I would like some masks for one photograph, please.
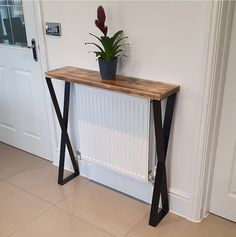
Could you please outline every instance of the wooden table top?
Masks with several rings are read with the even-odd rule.
[[[161,101],[161,100],[165,99],[171,95],[176,93],[180,90],[180,86],[172,84],[154,81],[134,78],[118,75],[115,80],[102,80],[100,76],[99,72],[90,70],[72,67],[66,66],[68,67],[63,67],[58,69],[52,70],[45,73],[46,77],[53,78],[65,81],[86,85],[99,88],[111,90],[113,91],[127,93],[132,95],[141,96],[147,98]]]

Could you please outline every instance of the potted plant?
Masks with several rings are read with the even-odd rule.
[[[122,40],[129,37],[121,37],[123,31],[121,30],[117,32],[111,37],[107,36],[108,28],[105,24],[106,17],[104,9],[101,5],[97,9],[97,19],[95,20],[95,24],[100,30],[103,34],[100,38],[94,34],[90,33],[90,35],[91,35],[97,39],[101,44],[101,45],[96,44],[91,42],[85,43],[86,45],[90,44],[96,46],[98,50],[97,51],[93,51],[98,59],[99,66],[101,77],[104,80],[114,80],[116,76],[117,63],[118,59],[118,58],[124,50],[122,47]]]

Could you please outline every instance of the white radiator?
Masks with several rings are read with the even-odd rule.
[[[79,129],[79,136],[81,159],[101,165],[115,171],[132,177],[140,180],[147,181],[148,177],[149,135],[149,127],[150,105],[149,100],[120,93],[112,92],[105,90],[93,88],[81,85],[77,85],[76,88],[76,95]]]

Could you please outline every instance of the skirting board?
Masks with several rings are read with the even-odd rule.
[[[150,182],[146,182],[140,181],[124,175],[117,172],[112,171],[107,168],[103,167],[99,165],[88,162],[87,161],[79,160],[80,172],[82,176],[102,184],[120,192],[138,199],[147,203],[151,203],[152,197],[153,186]],[[174,213],[188,219],[190,218],[189,213],[189,197],[184,193],[178,190],[170,188],[169,190],[169,194],[170,212]],[[65,162],[65,169],[71,171],[73,170],[70,161],[70,159],[67,155]],[[54,165],[58,166],[58,161],[53,163]]]

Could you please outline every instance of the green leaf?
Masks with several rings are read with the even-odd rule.
[[[100,52],[104,52],[104,50],[98,45],[96,43],[88,42],[89,43],[85,43],[85,45],[92,44],[90,45],[95,45],[97,47],[102,51]]]
[[[103,55],[102,52],[96,51],[98,52],[93,52],[96,54],[96,58],[97,57],[101,56],[100,57]]]
[[[115,54],[115,57],[119,56],[117,55],[118,53],[124,51],[122,50],[117,50]]]
[[[104,59],[109,60],[110,60],[114,57],[114,53],[115,53],[112,41],[112,39],[106,36],[107,37],[101,37],[102,42],[104,49],[105,55],[106,53],[106,58]]]
[[[95,53],[96,57],[100,57],[104,58],[105,54],[104,56],[104,52],[98,51],[89,51]]]
[[[115,41],[118,36],[123,33],[123,30],[121,30],[117,32],[112,36],[114,37],[111,37],[112,41],[112,43],[113,45]]]
[[[101,42],[102,45],[101,46],[95,43],[91,43],[91,42],[85,44],[91,44],[97,47],[100,51],[94,51],[94,52],[96,55],[96,57],[100,57],[108,61],[109,61],[118,56],[121,56],[119,55],[118,54],[124,51],[121,47],[124,44],[120,43],[120,42],[126,38],[129,38],[127,37],[118,38],[124,32],[122,30],[118,31],[117,31],[111,38],[107,36],[101,36],[100,38],[97,36],[91,33],[89,34],[91,35]]]
[[[94,34],[90,33],[89,34],[96,38],[101,42],[102,42],[100,38]]]
[[[120,39],[116,41],[114,45],[116,45],[123,40],[129,37],[124,37],[120,38]]]
[[[115,52],[116,51],[123,45],[116,45],[118,46],[114,47]]]

